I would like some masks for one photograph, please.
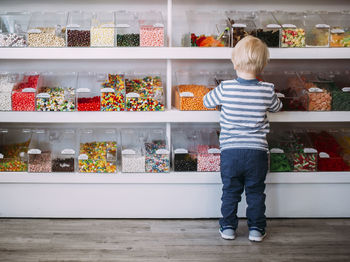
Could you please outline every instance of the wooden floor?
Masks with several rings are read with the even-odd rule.
[[[270,261],[286,262],[295,261],[325,261],[329,262],[340,261],[350,261],[350,219],[276,219],[268,221],[268,235],[263,243],[252,243],[247,240],[247,233],[246,220],[241,220],[237,234],[237,239],[233,241],[224,240],[219,237],[217,220],[129,220],[97,219],[0,219],[0,261],[17,261],[21,262],[44,261],[148,261],[156,262],[161,261]]]

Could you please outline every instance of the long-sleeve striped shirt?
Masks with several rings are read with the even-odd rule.
[[[267,117],[267,111],[272,112],[277,112],[282,108],[282,104],[274,91],[274,85],[270,83],[262,82],[255,79],[251,80],[246,80],[238,77],[237,79],[224,81],[214,89],[205,95],[203,102],[207,108],[214,108],[221,105],[220,122],[221,131],[220,134],[220,144],[221,150],[232,148],[240,148],[264,150],[268,151],[268,145],[266,139],[266,134],[269,133],[269,123]]]

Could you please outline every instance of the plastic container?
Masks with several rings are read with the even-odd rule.
[[[330,25],[330,47],[350,47],[350,13],[346,12],[328,12],[330,13],[321,14],[322,19],[324,20],[326,24]]]
[[[163,18],[161,12],[157,11],[151,11],[145,12],[140,14],[139,18],[140,38],[140,47],[161,47],[165,46],[165,27]]]
[[[51,145],[49,139],[49,134],[48,130],[42,129],[36,129],[32,131],[32,138],[29,145],[28,156],[28,172],[41,173],[49,173],[52,171],[51,166],[51,155],[52,157]]]
[[[166,134],[166,130],[161,128],[157,129],[150,129],[148,138],[145,143],[145,171],[149,173],[162,173],[169,172],[170,168],[170,151],[168,143]]]
[[[187,20],[189,27],[189,32],[183,38],[183,46],[202,47],[231,47],[230,29],[230,25],[226,19],[225,21],[224,15],[217,12],[193,11],[187,11],[186,14]]]
[[[175,172],[182,172],[191,171],[196,172],[198,168],[197,167],[197,144],[196,142],[198,138],[198,132],[190,132],[192,131],[181,129],[183,130],[174,130],[172,133],[172,151],[173,161],[172,159],[173,167]]]
[[[101,84],[98,80],[96,73],[87,72],[83,72],[78,74],[78,81],[76,93],[77,99],[77,111],[101,111],[101,96],[100,94]]]
[[[29,47],[65,47],[66,45],[65,30],[66,32],[67,14],[64,12],[33,12],[30,21],[27,34],[27,43]]]
[[[33,73],[26,73],[25,72],[23,76],[20,76],[21,80],[15,85],[12,91],[12,95],[11,99],[12,103],[12,111],[34,111],[36,110],[36,106],[35,99],[38,86],[38,85],[41,80],[39,73],[35,72],[31,72]]]
[[[27,165],[28,163],[27,154],[30,141],[31,137],[31,132],[29,129],[7,128],[2,128],[0,131],[0,172],[26,172],[28,167]]]
[[[125,80],[126,94],[126,111],[164,111],[165,105],[164,101],[165,101],[163,85],[162,79],[159,73],[152,74],[131,74],[127,75]]]
[[[218,139],[217,131],[213,129],[205,129],[200,131],[199,137],[199,141],[197,147],[197,153],[198,151],[197,160],[197,172],[220,172],[220,152],[221,154],[220,148],[219,137]]]
[[[71,11],[73,12],[69,12],[68,17],[67,28],[66,32],[67,46],[70,47],[90,47],[90,42],[91,36],[90,32],[91,26],[92,13],[88,12],[78,11]]]
[[[256,37],[260,39],[264,42],[265,42],[268,47],[279,47],[281,29],[281,25],[278,24],[275,19],[272,15],[271,12],[265,11],[261,11],[256,13],[256,20],[255,18],[257,28]]]
[[[293,12],[282,12],[274,12],[273,15],[275,18],[277,23],[281,25],[280,43],[280,47],[284,48],[293,47],[305,47],[305,34],[304,15],[303,13]]]
[[[97,80],[100,84],[101,88],[101,111],[124,111],[126,106],[125,105],[125,79],[124,74],[120,73],[111,73],[107,74],[97,74]]]
[[[116,40],[115,42],[117,47],[136,47],[140,46],[140,31],[139,27],[138,18],[135,12],[130,12],[123,10],[124,11],[119,11],[115,13],[116,19],[115,17],[116,23]]]
[[[0,14],[0,47],[27,47],[27,41],[26,36],[28,28],[30,18],[30,14],[26,12],[5,12]]]
[[[254,13],[250,12],[240,11],[228,11],[227,10],[226,15],[228,17],[231,30],[231,47],[235,47],[238,42],[239,41],[243,38],[248,35],[251,35],[256,36],[256,32],[257,32],[255,17]]]
[[[318,131],[309,132],[312,139],[314,145],[317,149],[319,153],[318,171],[346,171],[350,170],[349,165],[344,161],[343,156],[342,147],[338,143],[334,136],[341,136],[338,131],[334,132]]]
[[[52,172],[61,172],[70,173],[75,172],[75,169],[77,157],[77,151],[76,153],[77,146],[76,141],[77,141],[76,137],[76,133],[74,129],[58,129],[54,130],[50,130],[50,141],[52,145]]]
[[[294,131],[295,138],[295,142],[293,146],[293,171],[298,172],[313,172],[317,171],[318,159],[318,153],[317,149],[313,148],[313,145],[308,135],[305,131],[299,130],[295,130],[297,131]]]
[[[12,107],[11,101],[11,97],[12,91],[17,81],[18,81],[19,75],[15,73],[4,72],[0,72],[0,111],[11,111]]]
[[[36,111],[75,111],[76,107],[75,94],[76,90],[77,78],[77,73],[74,72],[70,73],[58,73],[49,72],[41,74],[41,80],[39,83],[37,92],[36,97]]]
[[[113,173],[117,172],[117,146],[119,141],[118,136],[117,130],[113,129],[95,128],[97,129],[84,129],[80,130],[80,149],[78,159],[78,167],[80,173]]]
[[[324,87],[325,86],[323,85],[328,83],[323,83],[317,79],[317,75],[309,71],[303,71],[298,73],[308,97],[307,110],[310,111],[329,111],[331,110],[332,98],[331,93],[328,89]]]
[[[306,106],[308,97],[303,89],[303,85],[299,78],[295,72],[287,71],[264,71],[262,74],[262,80],[266,82],[273,83],[275,87],[275,91],[277,95],[283,104],[282,111],[306,111],[307,107]]]
[[[293,171],[294,167],[293,162],[293,146],[295,142],[295,137],[291,131],[280,130],[276,131],[272,130],[267,136],[267,139],[269,147],[269,172],[289,172]]]
[[[93,14],[91,30],[91,47],[113,47],[115,44],[115,20],[114,13],[112,12],[95,12]]]
[[[350,111],[350,73],[349,71],[345,71],[341,72],[337,71],[338,72],[329,72],[328,75],[328,79],[330,79],[334,85],[333,86],[330,91],[331,91],[332,101],[332,111]]]
[[[145,141],[147,140],[147,136],[140,136],[140,131],[133,129],[122,129],[121,133],[122,145],[122,149],[121,153],[122,157],[122,173],[142,173],[146,171],[145,159]]]
[[[341,149],[341,155],[345,163],[345,167],[350,167],[350,130],[348,129],[344,129],[340,131],[342,132],[338,132],[335,134],[335,138],[338,144],[340,145]]]
[[[200,72],[177,71],[176,76],[177,86],[175,86],[175,98],[174,104],[177,109],[185,111],[195,111],[212,110],[216,110],[206,108],[203,104],[203,97],[211,90],[209,87],[209,81],[210,77],[209,73],[204,71]]]
[[[329,45],[330,30],[330,26],[327,24],[325,22],[321,17],[319,12],[307,12],[305,16],[305,41],[306,47],[328,47]]]

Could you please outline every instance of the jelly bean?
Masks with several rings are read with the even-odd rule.
[[[22,143],[8,144],[9,145],[4,144],[0,146],[1,150],[1,152],[4,156],[4,158],[0,160],[0,172],[22,172],[27,171],[27,161],[19,156],[23,152],[27,152],[28,150],[29,142],[31,141],[27,141]]]
[[[43,87],[40,89],[40,93],[45,93],[49,94],[50,98],[44,98],[37,96],[36,101],[36,110],[39,111],[74,111],[75,109],[75,90],[72,88],[65,88],[57,87],[53,88],[47,87]]]
[[[85,97],[79,98],[78,97],[77,106],[78,111],[100,111],[101,107],[101,97],[99,96],[88,98],[90,97],[83,98]]]
[[[117,34],[117,46],[122,47],[135,47],[140,46],[140,35],[138,34]]]
[[[174,159],[174,171],[197,171],[197,158],[192,154],[175,154]]]
[[[177,95],[176,93],[175,100],[175,107],[181,110],[199,111],[206,110],[217,110],[215,109],[210,109],[206,108],[203,104],[203,98],[209,91],[209,90],[206,86],[198,85],[181,85],[176,88]],[[182,96],[181,98],[180,94],[184,92],[189,92],[193,94],[193,96],[189,97]]]

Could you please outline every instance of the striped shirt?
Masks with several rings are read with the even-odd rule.
[[[255,79],[247,80],[238,77],[237,79],[224,81],[214,89],[205,95],[203,103],[208,108],[214,108],[221,105],[220,122],[221,131],[220,134],[220,144],[221,150],[232,148],[240,148],[249,149],[268,150],[268,145],[266,139],[266,134],[269,133],[269,123],[267,117],[267,111],[272,112],[277,112],[282,108],[282,104],[274,91],[274,85],[270,83],[262,82]]]

